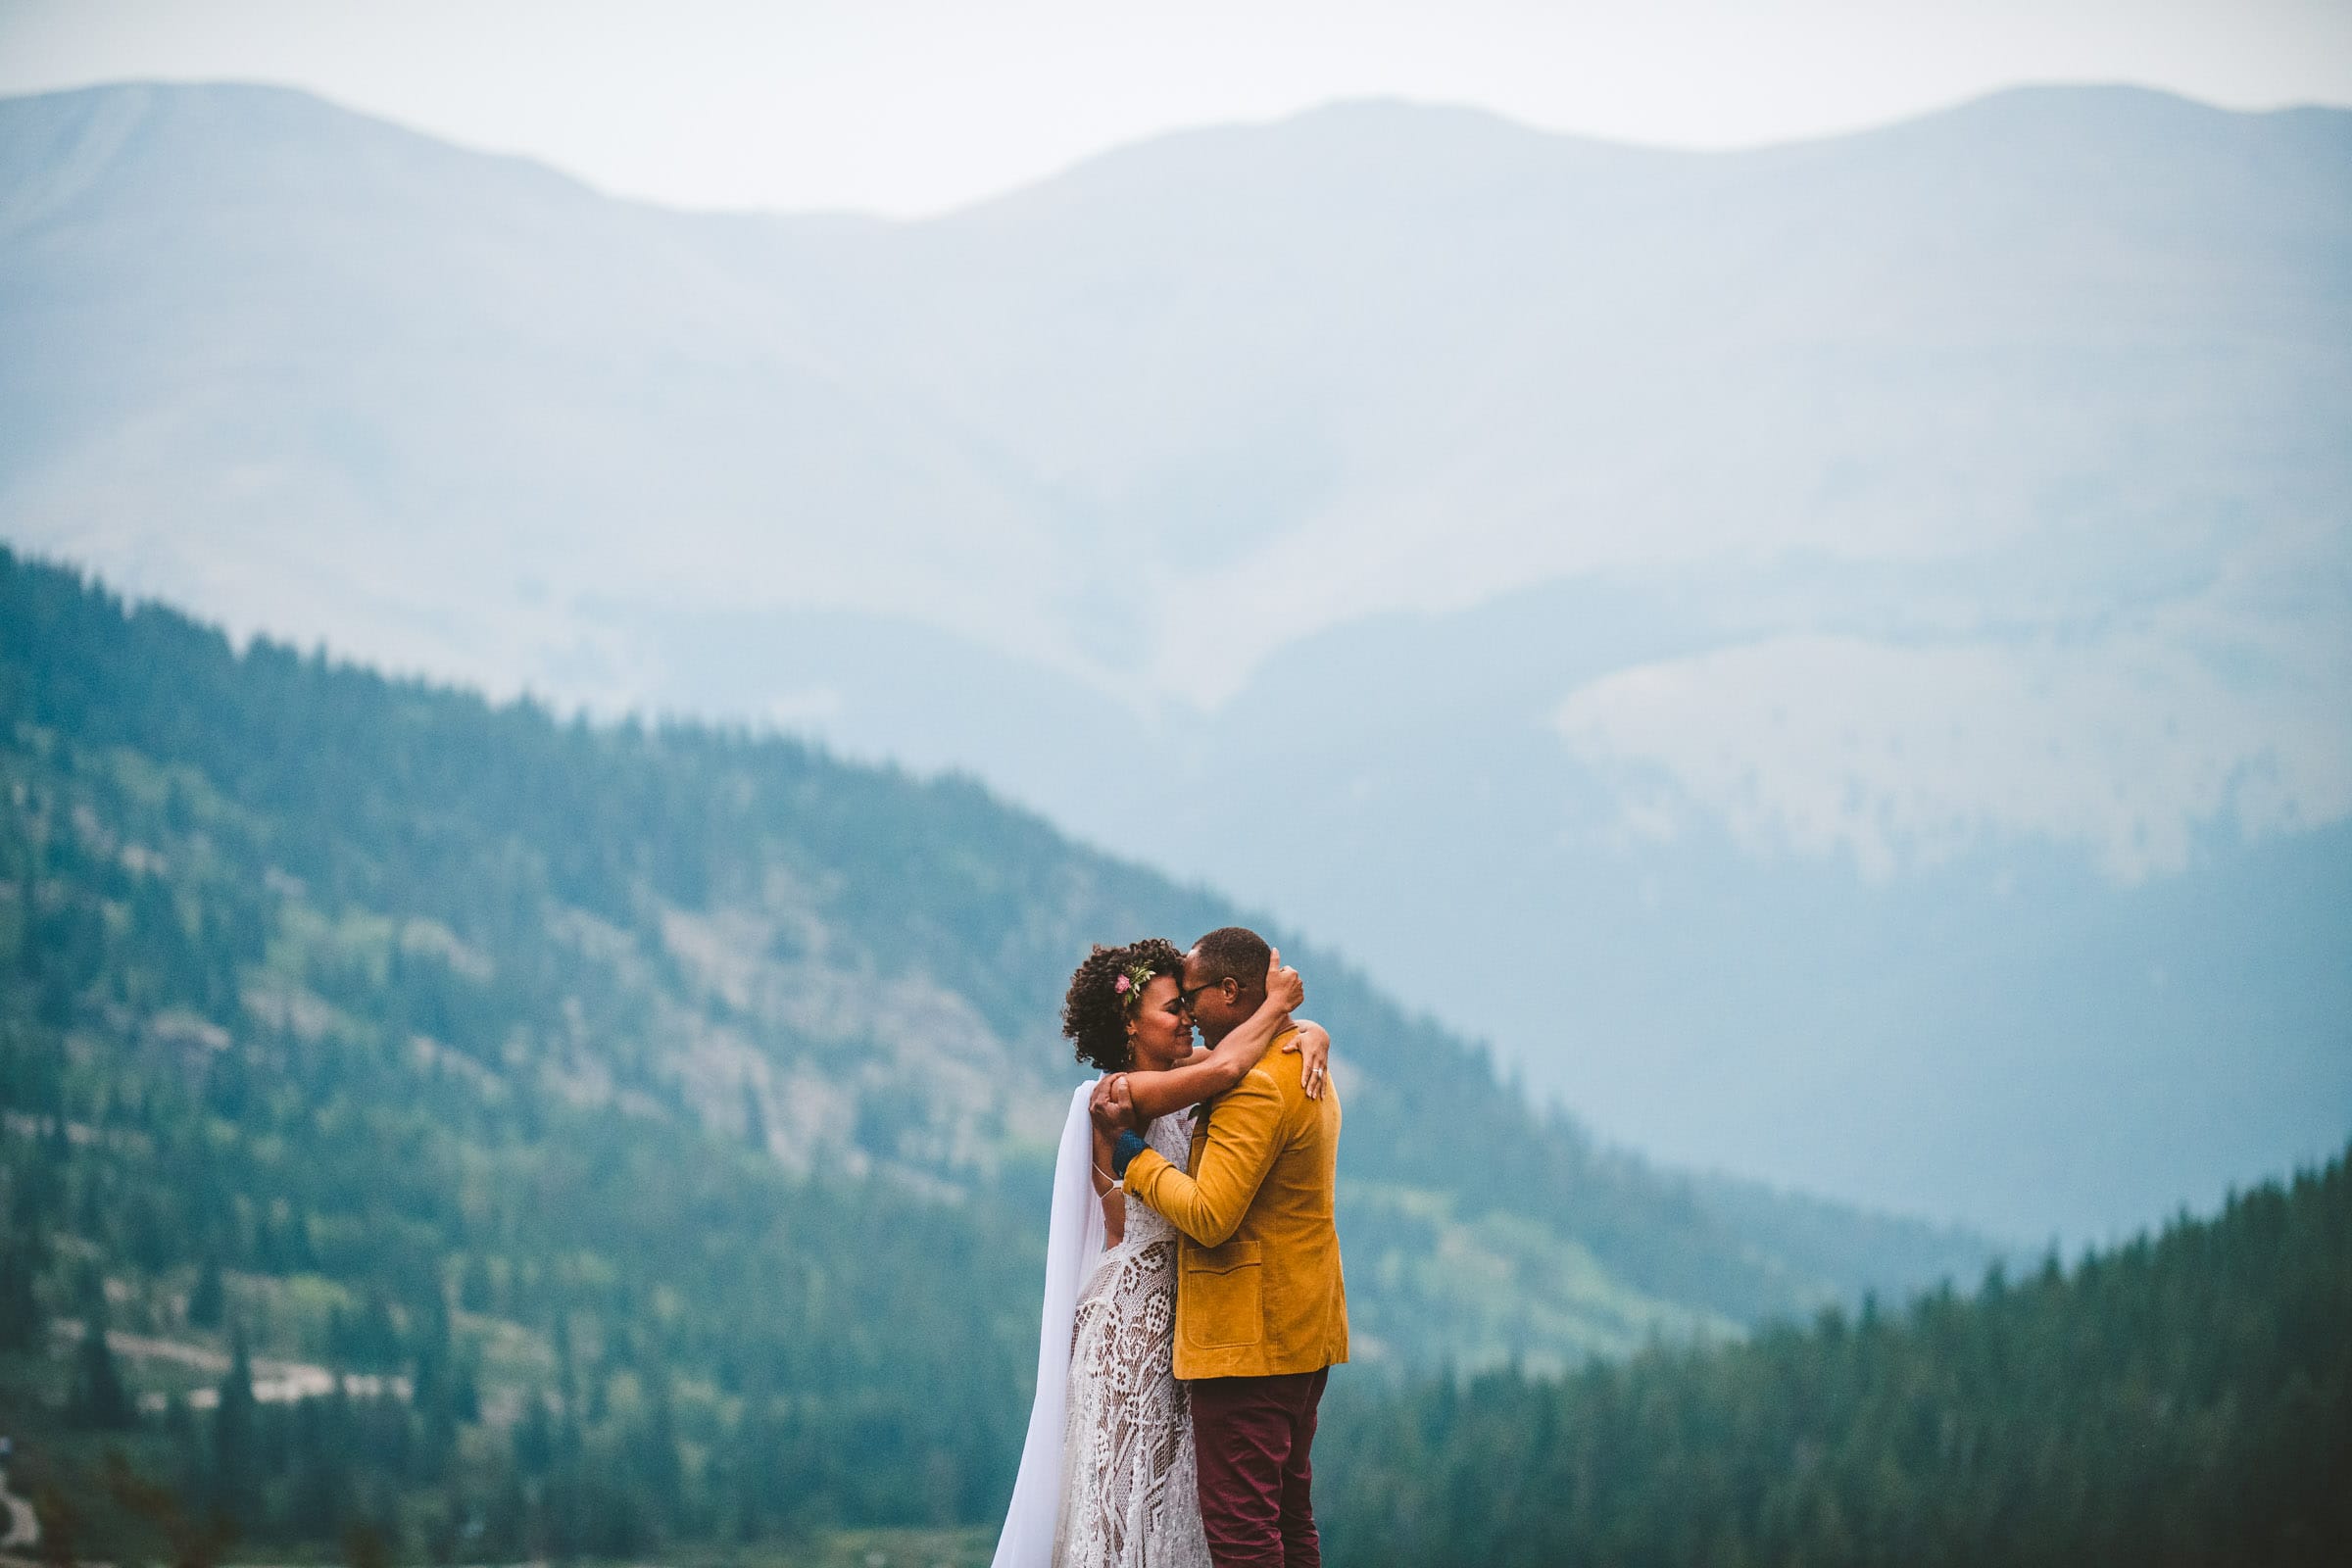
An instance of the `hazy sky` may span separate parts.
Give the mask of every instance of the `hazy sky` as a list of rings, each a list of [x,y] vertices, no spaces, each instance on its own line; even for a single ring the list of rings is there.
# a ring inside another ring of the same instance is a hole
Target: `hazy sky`
[[[2352,104],[2352,0],[1665,0],[1540,5],[1529,0],[1188,0],[1182,4],[1052,0],[682,0],[659,5],[594,0],[406,0],[396,5],[289,0],[0,0],[0,95],[127,78],[266,80],[296,85],[472,146],[531,154],[613,191],[688,206],[933,212],[1029,180],[1105,147],[1176,126],[1277,116],[1336,98],[1383,94],[1480,105],[1540,126],[1663,144],[1726,147],[1882,122],[2021,81],[2137,81],[2242,109],[2305,102]]]

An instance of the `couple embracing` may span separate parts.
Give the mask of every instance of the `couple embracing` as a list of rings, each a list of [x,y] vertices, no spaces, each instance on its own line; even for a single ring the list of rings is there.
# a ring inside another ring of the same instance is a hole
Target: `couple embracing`
[[[1300,980],[1253,931],[1227,926],[1181,953],[1163,939],[1095,950],[1074,974],[1064,1004],[1063,1030],[1103,1076],[1074,1093],[1055,1166],[1037,1388],[1022,1462],[994,1568],[1297,1568],[1321,1562],[1309,1498],[1309,1452],[1328,1367],[1348,1359],[1347,1314],[1333,1206],[1340,1102],[1327,1084],[1328,1035],[1289,1016],[1304,998]]]

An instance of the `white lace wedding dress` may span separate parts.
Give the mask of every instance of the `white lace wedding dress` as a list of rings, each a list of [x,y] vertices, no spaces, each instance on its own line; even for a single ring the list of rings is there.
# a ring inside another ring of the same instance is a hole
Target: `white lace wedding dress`
[[[1052,1558],[1054,1568],[1210,1568],[1200,1509],[1193,1430],[1185,1388],[1172,1375],[1177,1236],[1167,1219],[1130,1198],[1121,1244],[1105,1250],[1078,1296],[1070,1359],[1059,1509]],[[1146,1135],[1146,1143],[1181,1169],[1188,1161],[1192,1129],[1189,1111],[1158,1117]]]

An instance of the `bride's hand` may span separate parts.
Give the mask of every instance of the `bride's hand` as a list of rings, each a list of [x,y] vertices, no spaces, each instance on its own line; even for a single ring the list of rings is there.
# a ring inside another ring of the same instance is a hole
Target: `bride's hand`
[[[1282,1011],[1289,1012],[1302,1004],[1304,996],[1303,981],[1297,970],[1283,964],[1278,949],[1270,949],[1269,966],[1266,981],[1267,998]]]
[[[1097,1084],[1090,1097],[1090,1112],[1094,1120],[1108,1133],[1136,1130],[1136,1117],[1126,1073],[1109,1074]]]
[[[1284,1054],[1301,1054],[1301,1083],[1309,1100],[1319,1100],[1326,1084],[1330,1043],[1328,1033],[1317,1023],[1301,1020],[1281,1048]]]

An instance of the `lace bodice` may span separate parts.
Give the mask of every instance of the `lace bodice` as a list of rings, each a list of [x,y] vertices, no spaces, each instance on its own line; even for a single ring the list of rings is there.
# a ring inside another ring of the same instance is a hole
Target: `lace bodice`
[[[1188,1164],[1193,1131],[1192,1111],[1188,1108],[1157,1117],[1144,1134],[1147,1145],[1181,1170]],[[1135,1250],[1161,1241],[1172,1241],[1176,1235],[1172,1223],[1131,1195],[1125,1197],[1122,1250]]]

